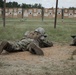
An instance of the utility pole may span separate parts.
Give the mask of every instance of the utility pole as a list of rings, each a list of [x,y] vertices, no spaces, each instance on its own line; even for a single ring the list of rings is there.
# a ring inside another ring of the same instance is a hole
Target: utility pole
[[[57,12],[58,4],[58,0],[56,0],[56,4],[55,13],[55,19],[54,24],[54,28],[56,28],[57,18]]]
[[[3,27],[5,27],[5,12],[6,4],[6,0],[4,0],[3,12]]]

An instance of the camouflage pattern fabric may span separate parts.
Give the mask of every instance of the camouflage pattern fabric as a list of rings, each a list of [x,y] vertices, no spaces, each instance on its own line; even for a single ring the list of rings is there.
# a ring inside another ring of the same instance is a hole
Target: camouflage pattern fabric
[[[36,37],[35,37],[39,44],[39,46],[43,48],[44,47],[52,47],[53,45],[53,43],[48,41],[47,38],[47,34],[45,34],[45,30],[42,28],[40,27],[36,29],[34,34],[35,34]]]
[[[75,44],[76,46],[76,36],[73,40],[73,44]]]
[[[4,49],[5,50],[9,52],[16,52],[28,50],[30,53],[38,55],[44,55],[44,53],[41,49],[40,47],[49,47],[53,46],[53,45],[52,41],[51,43],[48,41],[46,39],[47,35],[46,37],[45,30],[42,28],[40,27],[38,28],[34,31],[27,31],[24,36],[20,41],[13,43],[12,43],[5,41],[1,43],[0,48],[0,55]]]
[[[69,45],[71,46],[76,46],[76,36],[74,35],[70,37],[74,38],[73,39],[72,44]]]
[[[10,43],[11,46],[6,49],[7,51],[11,50],[9,51],[15,50],[13,51],[19,50],[17,51],[22,50],[27,50],[28,49],[28,45],[32,42],[41,47],[51,47],[53,44],[47,41],[46,38],[47,37],[45,33],[45,30],[42,28],[40,27],[38,28],[34,31],[27,31],[24,36],[23,39],[22,39],[19,41],[14,43]]]
[[[29,42],[33,42],[33,39],[26,38],[28,39],[24,39],[18,42],[11,44],[13,49],[16,50],[22,50],[20,49],[25,50],[27,49],[27,45],[31,43]]]
[[[27,50],[27,45],[34,41],[33,36],[33,32],[32,31],[30,32],[26,32],[24,37],[19,41],[14,43],[9,42],[10,45],[6,48],[6,51],[10,52],[15,51],[19,50],[17,51],[22,50]]]

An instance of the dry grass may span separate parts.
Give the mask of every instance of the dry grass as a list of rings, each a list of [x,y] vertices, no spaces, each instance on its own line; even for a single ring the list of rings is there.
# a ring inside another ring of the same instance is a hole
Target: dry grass
[[[54,29],[54,20],[51,19],[47,20],[46,18],[46,20],[42,22],[41,20],[31,20],[27,19],[27,20],[24,19],[23,21],[19,19],[6,19],[6,26],[4,29],[2,25],[3,22],[0,19],[0,43],[3,39],[4,40],[16,41],[22,38],[25,32],[25,31],[29,30],[33,30],[38,27],[42,27],[45,28],[46,31],[49,37],[48,38],[48,39],[53,41],[54,45],[54,46],[50,48],[46,48],[42,49],[44,53],[44,56],[41,56],[33,55],[30,53],[26,51],[24,52],[13,53],[9,53],[3,52],[1,56],[0,54],[0,75],[76,75],[76,56],[73,56],[74,60],[73,61],[71,54],[72,56],[72,52],[76,49],[76,47],[73,47],[69,46],[70,43],[72,39],[70,36],[76,34],[76,19],[64,19],[64,22],[62,22],[62,21],[58,19],[57,23],[57,27],[58,28]]]
[[[45,55],[43,56],[32,55],[32,54],[26,51],[24,52],[13,53],[9,53],[3,52],[1,56],[0,54],[0,63],[1,61],[0,65],[1,63],[0,68],[0,75],[76,75],[76,60],[70,60],[72,52],[76,49],[76,47],[71,47],[67,45],[61,46],[63,45],[55,44],[53,47],[41,49],[43,50]]]

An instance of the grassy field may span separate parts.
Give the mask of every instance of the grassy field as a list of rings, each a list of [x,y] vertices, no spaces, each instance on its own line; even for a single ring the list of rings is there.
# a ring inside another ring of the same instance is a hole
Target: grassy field
[[[0,75],[76,75],[76,55],[72,57],[72,53],[75,49],[76,51],[76,47],[69,46],[69,45],[72,40],[71,35],[76,35],[76,20],[74,19],[67,19],[63,20],[63,23],[62,20],[58,19],[57,22],[57,27],[58,28],[54,29],[54,19],[45,19],[43,22],[39,19],[6,19],[6,26],[4,29],[2,22],[3,24],[1,17],[0,19],[0,43],[3,40],[13,41],[17,41],[21,39],[24,35],[25,32],[29,30],[29,31],[33,30],[38,27],[43,27],[46,31],[47,35],[48,33],[48,38],[49,40],[54,42],[54,46],[52,47],[46,48],[42,48],[43,52],[44,52],[44,56],[42,56],[34,55],[27,51],[15,53],[11,53],[3,52],[0,56]]]
[[[46,31],[46,32],[48,35],[48,39],[55,42],[64,43],[70,43],[72,39],[70,36],[72,35],[76,35],[76,20],[74,19],[67,19],[63,20],[63,23],[61,19],[58,19],[57,22],[57,27],[58,28],[54,29],[54,19],[45,19],[42,23],[41,19],[6,19],[6,26],[4,29],[3,24],[3,23],[0,17],[0,41],[4,40],[8,40],[15,41],[20,39],[25,35],[23,34],[27,31],[35,30],[34,29],[38,27],[43,27]]]

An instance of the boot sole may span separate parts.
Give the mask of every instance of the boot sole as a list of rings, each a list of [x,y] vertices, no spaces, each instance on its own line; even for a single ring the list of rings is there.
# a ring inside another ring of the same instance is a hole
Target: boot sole
[[[3,41],[0,46],[0,55],[2,52],[4,47],[6,46],[7,42],[5,41]]]
[[[35,52],[36,55],[44,55],[43,51],[38,47],[34,44],[31,44],[31,48],[32,47],[30,51],[31,53]],[[33,50],[32,51],[32,49],[33,49]]]

